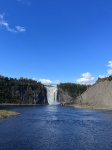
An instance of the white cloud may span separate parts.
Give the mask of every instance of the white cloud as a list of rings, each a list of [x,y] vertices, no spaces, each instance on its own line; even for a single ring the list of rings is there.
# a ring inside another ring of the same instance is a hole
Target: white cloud
[[[61,81],[58,80],[52,81],[48,79],[40,79],[37,81],[41,82],[41,83],[46,85],[57,84]]]
[[[39,81],[43,84],[48,85],[52,84],[52,81],[47,79],[39,79]]]
[[[25,32],[26,31],[25,27],[17,26],[16,25],[16,29],[20,32]]]
[[[112,69],[108,69],[110,70],[107,70],[107,74],[108,76],[112,75]]]
[[[18,3],[25,5],[30,6],[31,4],[30,0],[17,0]]]
[[[78,83],[85,84],[93,84],[94,82],[94,77],[88,72],[84,73],[83,73],[81,78],[79,78],[76,80]]]
[[[3,18],[5,14],[0,14],[0,19],[4,19]]]
[[[104,78],[112,75],[112,60],[111,60],[107,62],[109,63],[107,65],[105,65],[111,69],[108,69],[106,74],[102,75],[100,75],[97,77]]]
[[[100,75],[97,77],[102,78],[106,77],[104,76],[106,75]]]
[[[112,60],[110,61],[108,61],[108,65],[107,66],[111,68],[112,68]]]
[[[110,70],[107,70],[107,76],[108,76],[112,75],[112,69],[108,69]],[[108,65],[106,65],[110,68],[112,68],[112,60],[110,61],[108,61]]]
[[[14,28],[10,28],[9,23],[4,19],[4,15],[6,14],[0,14],[0,27],[2,28],[6,28],[7,31],[14,33],[25,32],[26,31],[25,27],[17,26]]]

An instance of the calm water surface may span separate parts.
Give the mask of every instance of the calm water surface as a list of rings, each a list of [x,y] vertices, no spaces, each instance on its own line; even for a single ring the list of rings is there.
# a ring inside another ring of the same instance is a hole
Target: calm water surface
[[[112,111],[102,111],[87,109],[76,109],[72,107],[54,106],[17,106],[13,107],[15,106],[6,107],[10,110],[13,110],[21,113],[20,115],[3,119],[0,119],[0,150],[112,150]],[[7,108],[0,107],[1,109],[5,109]]]

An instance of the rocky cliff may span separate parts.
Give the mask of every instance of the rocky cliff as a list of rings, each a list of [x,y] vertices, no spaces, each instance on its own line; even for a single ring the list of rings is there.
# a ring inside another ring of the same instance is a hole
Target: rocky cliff
[[[111,108],[112,110],[112,82],[111,77],[107,78],[106,78],[98,80],[96,83],[89,88],[82,94],[75,99],[75,104],[89,106],[95,108]]]
[[[38,95],[36,102],[38,104],[48,104],[47,96],[47,92],[46,88],[43,88]]]
[[[71,102],[73,99],[67,91],[63,91],[63,89],[59,88],[58,90],[57,97],[57,101],[60,102]]]
[[[62,83],[57,86],[58,88],[58,97],[57,95],[58,102],[64,102],[69,103],[74,102],[75,98],[79,95],[85,91],[86,91],[87,87],[86,85],[81,85],[73,83]]]

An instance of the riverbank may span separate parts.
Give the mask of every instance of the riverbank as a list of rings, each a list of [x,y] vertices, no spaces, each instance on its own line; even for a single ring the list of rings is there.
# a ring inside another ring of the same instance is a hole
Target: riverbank
[[[30,106],[43,105],[48,105],[46,104],[24,104],[12,103],[0,103],[0,106]]]
[[[65,106],[71,106],[75,108],[82,108],[89,109],[102,110],[112,110],[112,107],[109,107],[107,106],[108,107],[104,106],[106,107],[102,106],[101,107],[94,105],[96,106],[92,105],[87,105],[79,104],[75,104],[71,102],[71,103],[62,102],[60,105]]]
[[[4,110],[0,110],[0,118],[4,118],[12,116],[19,115],[20,113],[13,111]]]
[[[75,108],[84,108],[89,109],[102,110],[112,110],[111,106],[110,108],[108,107],[99,107],[86,105],[76,105],[78,104],[66,105],[65,103],[65,106],[71,106]]]

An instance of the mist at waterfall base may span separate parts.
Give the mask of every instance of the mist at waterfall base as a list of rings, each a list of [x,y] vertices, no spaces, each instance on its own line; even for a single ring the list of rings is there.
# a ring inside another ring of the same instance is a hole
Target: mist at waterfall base
[[[58,102],[57,101],[57,94],[58,90],[57,86],[46,86],[47,92],[47,98],[49,105],[58,105],[60,103]]]

